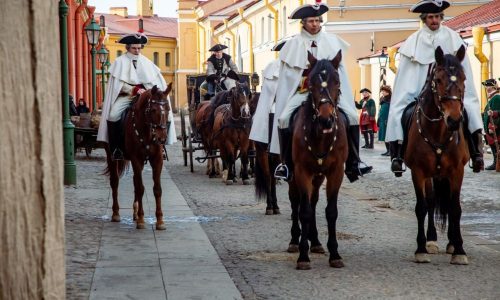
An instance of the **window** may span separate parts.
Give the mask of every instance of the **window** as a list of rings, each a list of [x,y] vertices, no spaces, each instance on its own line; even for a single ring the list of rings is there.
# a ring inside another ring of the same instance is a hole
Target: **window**
[[[283,22],[282,27],[282,36],[285,37],[286,37],[287,33],[287,19],[288,21],[287,17],[286,12],[286,7],[287,6],[283,7],[283,14],[282,18]]]
[[[272,19],[273,19],[272,15],[269,15],[268,18],[268,28],[267,41],[270,41],[272,36]]]
[[[260,40],[262,45],[264,42],[264,29],[265,25],[264,21],[264,17],[262,17],[261,20],[261,35]]]
[[[153,55],[153,60],[155,65],[158,66],[159,64],[159,56],[158,52],[154,52]]]
[[[166,54],[165,52],[165,63],[167,67],[170,67],[171,63],[171,55],[168,51]]]
[[[122,50],[117,50],[117,57],[121,56],[122,54]]]

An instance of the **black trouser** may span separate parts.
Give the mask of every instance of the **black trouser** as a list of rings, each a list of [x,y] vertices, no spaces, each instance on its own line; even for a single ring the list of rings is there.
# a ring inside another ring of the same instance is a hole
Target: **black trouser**
[[[495,145],[496,144],[491,144],[493,145],[490,145],[492,151],[493,159],[493,163],[489,166],[484,169],[486,170],[496,170],[497,156],[497,149]]]
[[[123,129],[123,125],[121,120],[113,122],[114,121],[107,121],[108,129],[108,138],[110,151],[113,158],[115,160],[123,159],[124,139]]]

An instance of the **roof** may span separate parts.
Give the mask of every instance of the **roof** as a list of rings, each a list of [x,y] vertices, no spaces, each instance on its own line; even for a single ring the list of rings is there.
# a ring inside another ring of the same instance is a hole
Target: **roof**
[[[492,27],[496,25],[500,25],[500,0],[495,0],[466,12],[455,17],[445,22],[443,24],[458,32],[466,32],[471,30],[473,26]]]
[[[130,15],[128,17],[124,17],[113,14],[96,14],[97,21],[101,15],[105,15],[105,22],[108,29],[108,34],[115,34],[120,35],[132,33],[138,31],[138,20],[142,18],[143,22],[144,34],[149,37],[168,38],[178,38],[178,33],[177,18],[161,17],[156,16],[150,17],[145,17]]]

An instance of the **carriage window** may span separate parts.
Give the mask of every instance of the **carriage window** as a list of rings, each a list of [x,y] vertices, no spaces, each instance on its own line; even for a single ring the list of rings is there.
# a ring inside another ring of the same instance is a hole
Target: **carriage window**
[[[117,57],[121,56],[122,54],[122,50],[117,50]]]
[[[168,51],[166,54],[165,52],[165,63],[167,67],[169,67],[171,63],[171,55]]]
[[[155,65],[158,66],[159,64],[159,56],[158,52],[154,52],[153,55],[153,60]]]

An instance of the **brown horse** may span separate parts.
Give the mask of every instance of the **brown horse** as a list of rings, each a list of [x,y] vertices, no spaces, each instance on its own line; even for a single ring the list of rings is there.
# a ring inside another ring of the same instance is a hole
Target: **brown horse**
[[[130,162],[134,173],[133,177],[134,187],[134,220],[136,220],[136,229],[145,229],[144,213],[142,200],[144,192],[144,188],[142,178],[142,173],[145,163],[149,162],[153,171],[153,190],[156,202],[156,230],[162,230],[166,229],[163,219],[163,213],[161,207],[161,201],[162,191],[160,179],[163,163],[163,148],[167,139],[168,125],[168,113],[170,109],[167,98],[172,86],[171,82],[165,91],[161,91],[155,86],[151,89],[144,92],[138,98],[132,105],[125,119],[125,126],[124,155],[126,160],[113,160],[108,146],[106,149],[107,159],[107,168],[105,173],[110,175],[110,183],[112,190],[113,204],[112,209],[113,211],[112,222],[120,222],[118,198],[118,189],[119,179],[122,175]]]
[[[246,84],[239,84],[231,90],[231,95],[228,95],[229,103],[217,107],[214,114],[215,118],[213,128],[212,138],[214,147],[219,149],[221,158],[223,162],[223,166],[227,169],[227,176],[225,179],[226,185],[231,185],[235,180],[235,162],[238,157],[238,151],[241,162],[241,176],[244,186],[250,183],[248,171],[249,158],[248,157],[248,152],[250,145],[249,135],[252,121],[251,117],[249,101],[249,96],[246,90]]]
[[[415,261],[420,263],[431,262],[428,253],[438,253],[436,230],[434,224],[434,209],[438,210],[437,220],[441,222],[442,230],[446,225],[446,218],[449,217],[447,253],[452,254],[451,264],[468,264],[468,260],[464,249],[460,229],[461,208],[460,203],[460,195],[464,172],[464,167],[470,158],[464,134],[464,106],[465,74],[461,63],[465,56],[465,49],[463,45],[455,55],[445,55],[439,46],[435,51],[436,63],[430,71],[425,85],[419,97],[409,128],[407,144],[407,150],[404,156],[404,162],[410,168],[417,200],[415,211],[418,222],[417,249],[415,253]],[[427,239],[424,230],[425,218],[428,213],[428,220]]]
[[[333,60],[317,60],[309,53],[308,58],[311,70],[308,76],[309,92],[307,99],[298,110],[290,128],[292,132],[292,142],[293,176],[289,183],[289,196],[292,208],[292,237],[288,252],[300,252],[297,262],[297,269],[310,269],[309,248],[309,241],[311,241],[311,252],[320,253],[325,252],[318,238],[318,232],[316,226],[316,207],[319,196],[319,189],[325,178],[327,179],[326,190],[327,204],[325,212],[328,225],[328,237],[329,263],[331,267],[339,268],[344,266],[338,251],[338,245],[336,236],[337,202],[339,190],[343,180],[344,172],[344,165],[348,155],[348,147],[345,120],[338,107],[338,99],[340,92],[340,82],[338,69],[342,57],[340,49]]]

